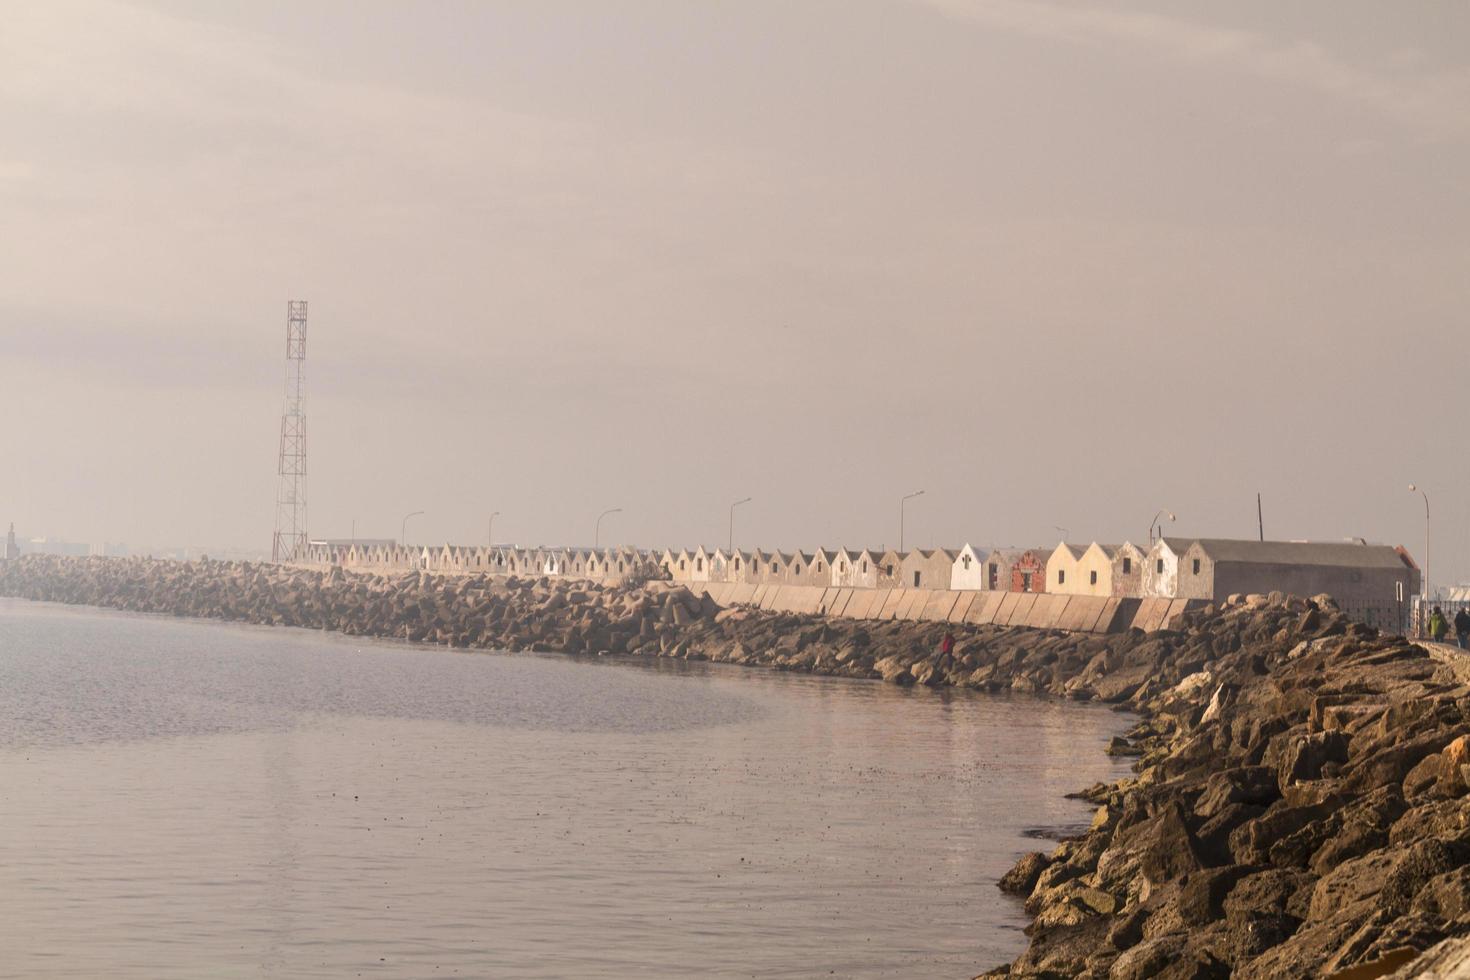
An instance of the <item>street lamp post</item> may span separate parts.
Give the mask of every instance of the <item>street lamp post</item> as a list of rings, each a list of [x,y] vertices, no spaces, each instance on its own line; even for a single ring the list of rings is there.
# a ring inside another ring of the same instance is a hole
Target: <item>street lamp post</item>
[[[903,553],[904,549],[905,533],[905,507],[907,500],[923,495],[925,491],[919,490],[902,497],[900,503],[900,525],[899,552]]]
[[[1176,521],[1176,515],[1172,512],[1162,508],[1154,517],[1150,525],[1149,536],[1150,543],[1154,543],[1155,538],[1154,530],[1160,524],[1160,518],[1166,516],[1170,522]],[[1159,530],[1159,537],[1163,536],[1161,527]]]
[[[401,523],[400,538],[400,545],[406,545],[405,537],[407,520],[413,517],[423,515],[424,511],[415,511],[404,516]]]
[[[594,540],[594,550],[600,549],[600,528],[603,518],[612,514],[621,513],[622,508],[614,508],[602,512],[598,517],[596,522]]]
[[[1424,560],[1421,578],[1421,594],[1423,601],[1427,602],[1430,595],[1430,513],[1429,500],[1425,491],[1412,483],[1407,487],[1411,493],[1418,492],[1423,497],[1425,513],[1425,541]]]
[[[736,507],[751,501],[751,497],[748,496],[732,503],[729,509],[729,535],[727,549],[727,555],[733,555],[734,550],[733,545],[733,536],[734,514]]]
[[[1054,526],[1054,530],[1061,532],[1061,539],[1064,543],[1069,541],[1070,536],[1069,529],[1061,526]]]
[[[493,547],[493,524],[495,517],[500,516],[500,512],[494,512],[489,516],[487,528],[487,546]]]

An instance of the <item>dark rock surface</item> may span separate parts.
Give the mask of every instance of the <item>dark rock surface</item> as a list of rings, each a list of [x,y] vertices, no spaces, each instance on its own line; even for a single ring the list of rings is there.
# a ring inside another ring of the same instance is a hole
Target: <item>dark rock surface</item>
[[[1455,941],[1470,936],[1470,691],[1462,671],[1408,642],[1349,622],[1328,598],[1252,597],[1186,614],[1173,630],[1103,636],[926,622],[839,620],[729,608],[665,583],[609,587],[581,582],[425,574],[385,577],[257,564],[28,557],[0,564],[0,594],[137,611],[333,630],[469,648],[677,657],[918,685],[1024,692],[1117,704],[1140,719],[1113,751],[1137,756],[1133,777],[1079,794],[1099,806],[1090,829],[1047,854],[1029,853],[1001,883],[1027,903],[1030,948],[1013,963],[985,975],[1022,978],[1305,977],[1450,976],[1415,969],[1415,955],[1443,941],[1433,962],[1470,962]],[[958,641],[949,655],[938,650],[946,631]]]

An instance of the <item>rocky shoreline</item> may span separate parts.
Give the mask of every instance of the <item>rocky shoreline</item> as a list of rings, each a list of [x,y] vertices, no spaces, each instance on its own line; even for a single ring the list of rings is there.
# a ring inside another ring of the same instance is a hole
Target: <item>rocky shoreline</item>
[[[1329,600],[1255,596],[1186,614],[1173,630],[1105,636],[930,622],[837,620],[720,606],[683,588],[419,574],[375,576],[257,564],[29,556],[0,564],[0,595],[145,612],[321,629],[470,648],[679,657],[909,684],[1026,692],[1115,704],[1141,719],[1110,751],[1138,756],[1134,777],[1084,793],[1098,807],[1090,830],[1049,852],[1026,855],[1001,884],[1027,902],[1030,948],[1013,963],[985,975],[1024,978],[1205,978],[1451,976],[1453,968],[1424,965],[1465,960],[1454,941],[1470,934],[1470,689],[1461,664],[1348,621]],[[947,631],[956,641],[949,654],[938,650]],[[1432,958],[1417,954],[1448,939]]]

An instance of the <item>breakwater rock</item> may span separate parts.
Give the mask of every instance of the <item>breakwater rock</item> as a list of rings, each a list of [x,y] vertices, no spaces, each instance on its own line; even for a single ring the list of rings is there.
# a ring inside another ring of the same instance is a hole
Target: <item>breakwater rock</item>
[[[0,594],[147,612],[323,629],[471,648],[682,657],[908,684],[1034,693],[1111,703],[1137,714],[1138,724],[1108,750],[1136,758],[1134,776],[1081,794],[1098,806],[1091,828],[1048,853],[1027,854],[1000,884],[1023,899],[1032,918],[1027,953],[986,976],[1024,978],[1376,977],[1389,975],[1438,942],[1470,935],[1470,689],[1463,663],[1348,621],[1330,600],[1254,596],[1185,614],[1171,630],[1105,636],[928,622],[832,620],[719,605],[663,582],[643,586],[419,574],[385,577],[255,564],[29,557],[0,564]]]

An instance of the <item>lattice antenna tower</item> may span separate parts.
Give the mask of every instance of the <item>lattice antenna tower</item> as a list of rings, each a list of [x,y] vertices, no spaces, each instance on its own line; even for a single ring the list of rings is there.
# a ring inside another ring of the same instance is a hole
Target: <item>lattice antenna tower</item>
[[[284,408],[281,423],[275,529],[272,552],[273,561],[287,561],[306,550],[308,538],[307,525],[307,476],[304,362],[306,353],[307,301],[288,301],[287,318],[286,367]]]

